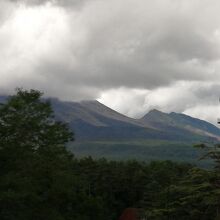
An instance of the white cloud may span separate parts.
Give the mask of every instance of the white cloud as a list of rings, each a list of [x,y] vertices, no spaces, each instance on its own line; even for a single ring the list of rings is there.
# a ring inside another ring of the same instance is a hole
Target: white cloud
[[[205,0],[181,0],[177,1],[171,0],[111,0],[107,1],[99,0],[70,1],[58,0],[3,0],[0,4],[0,78],[0,92],[12,91],[15,87],[36,88],[44,91],[48,95],[70,100],[81,99],[93,99],[98,98],[106,104],[128,115],[139,117],[152,108],[156,108],[166,111],[190,112],[205,117],[204,111],[198,111],[197,106],[216,106],[215,101],[219,95],[220,65],[220,2],[216,0],[211,1]]]
[[[217,126],[217,119],[220,118],[220,106],[218,105],[201,105],[197,104],[199,105],[192,107],[194,108],[190,108],[183,112],[184,113],[203,120],[209,121],[215,125]]]
[[[153,109],[157,109],[168,113],[173,111],[176,112],[188,114],[192,116],[207,120],[215,124],[218,117],[220,118],[220,106],[218,101],[220,92],[220,84],[215,84],[203,82],[189,82],[181,81],[167,87],[159,88],[152,90],[141,90],[121,88],[117,90],[110,90],[102,93],[102,94],[98,100],[103,103],[116,110],[131,117],[140,118],[144,115],[149,111]]]

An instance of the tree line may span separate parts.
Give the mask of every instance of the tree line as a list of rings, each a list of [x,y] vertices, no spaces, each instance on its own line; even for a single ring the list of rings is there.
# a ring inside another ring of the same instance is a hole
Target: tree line
[[[147,219],[158,220],[186,220],[212,220],[220,218],[220,183],[219,173],[220,157],[218,144],[215,148],[202,145],[206,152],[206,157],[210,157],[216,161],[216,167],[212,170],[207,170],[196,167],[190,164],[167,161],[156,161],[148,163],[137,161],[109,161],[105,159],[95,160],[91,157],[77,158],[66,149],[66,143],[73,140],[74,136],[66,124],[56,121],[49,102],[41,99],[42,93],[38,91],[18,89],[15,95],[11,96],[6,102],[0,106],[0,220],[7,220],[117,220],[125,208],[132,207],[141,209]]]

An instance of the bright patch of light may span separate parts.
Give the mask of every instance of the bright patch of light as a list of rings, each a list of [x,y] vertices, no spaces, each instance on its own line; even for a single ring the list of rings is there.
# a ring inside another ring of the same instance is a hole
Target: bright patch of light
[[[60,8],[56,7],[52,7],[49,3],[47,5],[35,7],[29,7],[21,5],[16,11],[15,15],[11,21],[11,29],[13,29],[16,34],[19,38],[24,40],[24,43],[27,43],[28,41],[39,40],[37,39],[42,40],[42,38],[47,38],[48,36],[48,32],[50,32],[50,36],[52,36],[51,30],[55,32],[55,28],[53,27],[57,27],[57,30],[60,30],[60,28],[65,29],[66,25],[65,15],[64,11]]]
[[[50,54],[58,54],[60,57],[66,45],[66,38],[69,34],[69,29],[67,17],[64,9],[47,4],[42,6],[30,7],[21,4],[0,30],[0,39],[5,41],[5,45],[1,45],[0,64],[2,67],[1,75],[3,79],[3,85],[10,79],[10,75],[15,71],[14,78],[16,77],[18,81],[23,78],[34,78],[32,79],[42,78],[39,74],[34,76],[31,73],[39,58],[42,60],[44,59],[50,59]],[[10,63],[6,61],[10,59]]]

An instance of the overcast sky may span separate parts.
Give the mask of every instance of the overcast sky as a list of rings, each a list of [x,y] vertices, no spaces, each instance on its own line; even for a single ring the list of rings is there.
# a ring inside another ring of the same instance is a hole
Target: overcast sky
[[[220,0],[214,0],[63,0],[0,0],[0,94],[12,93],[15,87],[33,88],[44,91],[45,95],[57,97],[67,100],[97,99],[103,103],[129,116],[138,118],[151,109],[155,108],[167,112],[175,111],[184,113],[216,123],[216,119],[220,114],[220,105],[218,101],[220,93]]]

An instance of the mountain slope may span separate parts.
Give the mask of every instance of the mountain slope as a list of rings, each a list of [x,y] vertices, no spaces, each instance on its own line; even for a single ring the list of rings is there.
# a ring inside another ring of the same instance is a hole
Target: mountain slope
[[[56,119],[66,122],[75,133],[75,141],[68,144],[68,148],[77,156],[92,156],[97,158],[104,157],[111,159],[118,159],[120,160],[133,159],[149,161],[150,160],[170,160],[190,162],[198,164],[199,151],[193,147],[194,143],[220,140],[220,130],[210,123],[186,115],[173,112],[169,114],[161,112],[157,110],[153,110],[148,113],[141,119],[133,119],[123,115],[115,111],[96,101],[68,102],[61,101],[57,99],[50,99],[55,115]],[[7,96],[0,96],[0,103],[6,100]]]
[[[189,130],[194,129],[195,132],[201,133],[201,132],[208,135],[220,136],[220,129],[210,123],[206,122],[206,121],[195,118],[192,117],[184,114],[178,114],[174,112],[173,112],[169,114],[171,118],[177,122],[178,122],[179,125],[184,127]]]
[[[160,138],[162,137],[166,139],[166,135],[156,130],[151,128],[150,126],[144,125],[141,121],[127,117],[115,111],[96,101],[69,102],[63,102],[57,99],[51,99],[52,106],[55,112],[57,119],[64,121],[70,125],[76,135],[76,140],[115,140],[148,139]]]
[[[6,101],[7,97],[8,96],[1,96],[0,94],[0,103],[4,103]]]
[[[119,113],[98,102],[99,101],[92,101],[70,102],[63,102],[57,99],[51,99],[51,102],[57,116],[61,117],[66,116],[64,117],[65,121],[69,116],[69,119],[74,120],[79,119],[85,121],[85,122],[95,126],[108,126],[110,122],[111,121],[107,121],[103,118],[107,118],[111,120],[118,121],[138,126],[144,126],[139,120],[133,119]]]
[[[70,128],[74,131],[76,141],[98,141],[102,140],[106,141],[143,140],[156,140],[182,141],[186,142],[197,141],[220,140],[220,130],[216,127],[208,122],[185,115],[172,112],[169,114],[161,112],[157,110],[153,110],[148,113],[141,119],[133,119],[119,113],[111,109],[97,101],[66,102],[55,98],[50,98],[51,103],[55,113],[56,118],[69,124]],[[0,102],[4,102],[7,96],[0,96]]]
[[[173,113],[175,112],[169,114],[161,112],[157,110],[153,110],[140,119],[133,119],[119,113],[96,101],[68,102],[63,102],[57,99],[51,99],[51,102],[56,114],[57,118],[70,124],[70,126],[76,134],[76,140],[133,140],[148,139],[182,141],[199,141],[197,140],[205,141],[212,139],[220,139],[220,129],[209,123],[183,114]]]
[[[173,112],[169,113],[169,114],[161,112],[157,110],[153,110],[148,113],[141,119],[140,119],[145,125],[150,126],[156,129],[161,130],[166,130],[166,132],[175,134],[181,132],[184,134],[188,135],[190,133],[199,134],[197,135],[206,136],[212,138],[217,138],[215,139],[220,140],[220,129],[210,123],[207,122],[187,115]]]

